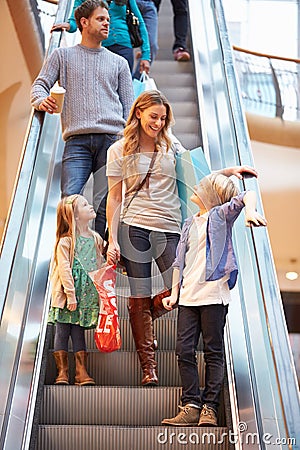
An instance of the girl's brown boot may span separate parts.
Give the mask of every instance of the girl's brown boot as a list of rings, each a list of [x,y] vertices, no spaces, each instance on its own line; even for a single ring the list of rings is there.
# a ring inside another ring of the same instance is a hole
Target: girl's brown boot
[[[75,353],[74,352],[75,360],[75,366],[76,370],[75,375],[75,385],[83,386],[88,385],[95,385],[95,382],[93,378],[88,375],[86,367],[87,363],[87,355],[88,355],[86,351],[80,351]]]
[[[52,352],[55,360],[58,373],[56,380],[55,379],[55,384],[66,385],[70,384],[69,383],[68,370],[68,352],[63,350],[59,350],[59,351]]]

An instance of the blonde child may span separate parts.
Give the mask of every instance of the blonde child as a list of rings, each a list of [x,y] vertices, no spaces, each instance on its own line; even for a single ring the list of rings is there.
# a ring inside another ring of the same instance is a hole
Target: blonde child
[[[199,208],[199,213],[185,221],[173,266],[173,279],[171,295],[163,300],[164,307],[169,311],[179,301],[176,351],[182,384],[182,391],[180,411],[175,417],[163,420],[161,424],[175,426],[217,426],[217,413],[224,374],[224,357],[223,338],[226,316],[230,299],[230,291],[236,283],[238,269],[232,242],[232,229],[234,222],[245,206],[245,225],[266,226],[266,221],[256,210],[256,197],[254,191],[245,191],[239,194],[233,180],[215,172],[203,178],[195,188],[191,199]],[[200,333],[202,333],[205,365],[205,386],[201,397],[200,391],[198,369],[196,354]]]
[[[59,202],[57,209],[57,224],[56,239],[51,277],[52,291],[52,299],[48,322],[56,324],[54,343],[54,356],[58,373],[55,384],[69,384],[68,367],[68,341],[71,336],[76,367],[75,380],[75,385],[95,385],[94,379],[88,375],[86,368],[87,356],[85,337],[85,329],[94,328],[97,324],[99,308],[99,297],[96,289],[89,274],[99,268],[102,263],[102,238],[89,227],[89,222],[97,216],[94,209],[83,196],[75,194],[64,198]]]

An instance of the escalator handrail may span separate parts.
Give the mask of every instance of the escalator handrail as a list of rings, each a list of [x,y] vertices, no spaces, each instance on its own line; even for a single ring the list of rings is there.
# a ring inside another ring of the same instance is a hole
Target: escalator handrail
[[[15,281],[14,274],[19,272],[15,270],[18,266],[19,258],[26,262],[26,255],[22,253],[24,238],[29,227],[35,243],[38,247],[31,247],[33,257],[32,261],[28,260],[28,275],[26,270],[24,278],[20,277],[21,288],[18,292],[23,294],[19,307],[18,302],[14,303],[13,307],[20,312],[19,319],[19,326],[14,336],[14,340],[12,356],[6,366],[3,360],[7,376],[1,387],[3,395],[2,404],[3,419],[1,423],[1,448],[6,448],[7,442],[13,440],[17,448],[16,439],[19,442],[25,435],[29,436],[29,427],[21,431],[22,419],[18,415],[21,397],[21,401],[27,397],[31,400],[22,411],[26,419],[26,427],[28,423],[28,418],[34,407],[36,389],[30,383],[30,379],[26,379],[26,384],[22,372],[24,365],[36,364],[39,359],[44,343],[43,329],[45,321],[41,323],[31,319],[38,316],[39,312],[32,306],[32,296],[34,291],[35,298],[43,310],[47,304],[41,303],[40,298],[41,293],[46,291],[47,274],[44,258],[39,266],[39,276],[41,281],[38,286],[35,279],[37,275],[37,261],[43,248],[40,244],[40,228],[45,219],[44,210],[40,216],[40,221],[33,230],[34,218],[31,222],[28,213],[31,209],[32,201],[31,191],[36,192],[35,188],[40,172],[41,162],[46,154],[40,152],[40,144],[47,142],[47,149],[50,142],[44,126],[49,120],[44,113],[32,111],[24,144],[20,164],[2,243],[0,263],[1,276],[0,297],[0,326],[3,336],[9,335],[11,340],[9,328],[10,322],[9,316],[15,313],[10,302],[15,298],[10,295],[14,291]],[[55,159],[55,152],[49,154],[47,169],[45,173],[47,177],[43,179],[43,190],[37,197],[41,209],[48,195],[51,181],[49,176],[58,163]],[[28,331],[33,323],[35,330],[37,342],[36,352],[30,353],[30,359],[28,359],[27,348]],[[64,21],[72,5],[72,0],[61,0],[57,13],[57,20]],[[48,53],[52,51],[60,45],[61,33],[55,33],[51,38]],[[55,124],[57,135],[61,137],[61,133],[58,129],[60,123],[53,117],[49,124]],[[19,419],[19,434],[15,440],[15,416]],[[33,383],[39,374],[34,365]],[[38,198],[43,191],[45,198]],[[32,320],[27,329],[28,320]],[[53,136],[53,146],[56,140]]]
[[[0,324],[1,320],[7,291],[9,285],[12,267],[17,244],[22,226],[24,213],[36,157],[36,152],[41,131],[44,119],[43,113],[36,113],[32,112],[24,144],[17,175],[14,190],[12,197],[2,238],[0,253],[0,271],[1,275],[0,294]]]
[[[34,167],[36,159],[39,142],[44,121],[45,113],[32,110],[24,142],[14,188],[0,246],[0,271],[1,275],[0,294],[0,324],[2,316],[7,291],[10,281],[12,266],[23,220]],[[60,0],[56,17],[57,22],[64,22],[71,7],[74,0]],[[59,47],[62,33],[57,32],[52,34],[49,44],[47,55],[51,54],[54,49]]]
[[[255,264],[258,269],[258,275],[261,288],[263,309],[269,337],[270,346],[282,409],[283,418],[287,436],[296,436],[296,431],[300,429],[300,416],[299,411],[300,399],[298,385],[288,334],[282,301],[280,294],[271,248],[269,240],[265,244],[261,244],[252,231],[252,238],[255,257]],[[234,66],[234,60],[230,44],[228,38],[228,33],[223,9],[221,0],[215,0],[217,21],[219,25],[220,33],[223,37],[220,41],[223,53],[225,71],[227,76],[228,90],[233,113],[233,121],[238,144],[239,155],[241,164],[243,164],[244,154],[250,150],[250,146],[246,120],[242,105],[241,97]],[[264,269],[261,263],[261,252],[258,250],[263,247],[269,254],[269,260],[273,264],[268,266],[269,274],[268,280],[272,282],[277,288],[276,302],[271,305],[272,313],[265,294],[264,283],[265,285]],[[283,374],[287,360],[289,360],[289,370],[290,374],[288,382],[289,388],[293,394],[290,398],[285,396],[286,381],[287,373]],[[291,400],[298,406],[292,410],[291,405]],[[283,353],[285,361],[280,360]],[[260,198],[259,190],[257,186],[257,194]]]
[[[218,116],[214,124],[216,134],[220,131],[218,127],[223,111],[217,111],[219,105],[213,97],[208,105],[203,98],[216,88],[212,74],[215,70],[214,63],[218,57],[223,73],[216,78],[220,92],[225,85],[220,104],[226,100],[230,113],[227,124],[230,128],[232,142],[228,140],[226,136],[219,135],[219,140],[209,136],[204,139],[204,151],[214,170],[226,165],[241,164],[253,165],[253,161],[247,127],[233,63],[232,51],[229,41],[221,0],[212,0],[206,9],[213,15],[215,38],[207,53],[203,49],[204,45],[201,39],[211,42],[212,36],[204,36],[206,23],[197,23],[199,16],[199,3],[195,0],[190,0],[189,4],[192,34],[193,49],[198,92],[200,93],[200,113],[206,111],[201,118],[201,128],[205,133],[211,125],[211,117]],[[269,388],[279,395],[285,423],[284,427],[286,436],[296,436],[297,426],[300,430],[299,419],[299,393],[283,310],[268,237],[266,230],[263,237],[256,238],[255,233],[250,236],[251,247],[250,251],[251,263],[259,284],[259,296],[263,304],[263,312],[260,311],[261,325],[265,324],[264,334],[269,334],[265,359],[271,353],[277,383]],[[264,413],[264,405],[260,405],[259,393],[255,384],[256,379],[255,366],[251,364],[251,354],[253,350],[250,335],[245,335],[245,348],[249,351],[248,358],[249,382],[258,402],[256,406],[254,401],[253,418],[256,422],[258,433],[262,433],[266,415],[262,415],[263,420],[259,419],[260,407]],[[263,249],[266,249],[269,274],[268,280],[262,275],[264,267],[258,264],[257,254],[265,256]],[[274,284],[275,305],[270,306],[270,301],[265,298],[264,291],[268,282]],[[287,376],[283,373],[283,364],[279,360],[283,358],[284,353],[286,358],[290,372]],[[244,320],[244,330],[246,334],[248,325],[247,308],[240,312]],[[262,207],[259,190],[256,181],[252,181],[251,186],[257,193],[260,210]],[[277,327],[282,338],[282,349],[274,348],[274,342],[279,342],[278,331]],[[276,320],[270,319],[271,306],[275,309]],[[276,411],[277,404],[274,399],[273,407]],[[227,145],[231,146],[227,157]],[[274,428],[276,428],[276,417],[274,417]],[[293,415],[291,403],[295,406]],[[217,156],[213,153],[217,146]],[[207,71],[202,70],[205,63]],[[289,397],[288,389],[293,394]]]

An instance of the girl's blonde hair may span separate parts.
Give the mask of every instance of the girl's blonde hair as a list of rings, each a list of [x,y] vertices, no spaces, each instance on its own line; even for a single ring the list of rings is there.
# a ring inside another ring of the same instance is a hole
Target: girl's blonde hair
[[[66,237],[71,237],[71,257],[74,258],[74,253],[77,233],[76,226],[75,213],[77,201],[80,196],[79,194],[74,194],[69,196],[62,198],[58,204],[57,209],[57,218],[56,239],[54,249],[54,261],[53,259],[54,266],[57,265],[57,250],[58,244],[61,238]],[[89,228],[89,230],[94,237],[96,249],[98,257],[102,250],[103,243],[102,239],[98,233]]]
[[[171,146],[171,141],[168,132],[169,127],[174,123],[172,108],[166,97],[158,90],[152,90],[150,91],[146,91],[138,96],[132,105],[124,132],[124,136],[125,140],[124,144],[123,155],[126,156],[132,155],[139,152],[139,148],[140,122],[136,115],[137,110],[143,111],[155,105],[163,105],[166,109],[166,117],[165,124],[157,138],[156,145],[158,151],[165,144],[167,152]]]
[[[205,198],[203,199],[208,210],[209,209],[215,206],[221,205],[231,200],[235,196],[240,192],[234,182],[229,178],[219,173],[213,173],[208,175],[201,180],[199,184],[201,188],[205,193]]]

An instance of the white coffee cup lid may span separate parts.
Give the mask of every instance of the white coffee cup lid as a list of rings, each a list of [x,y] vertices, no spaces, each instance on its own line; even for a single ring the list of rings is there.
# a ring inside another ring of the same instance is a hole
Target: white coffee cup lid
[[[67,91],[64,88],[57,83],[51,88],[52,93],[53,92],[58,93],[64,93]]]

